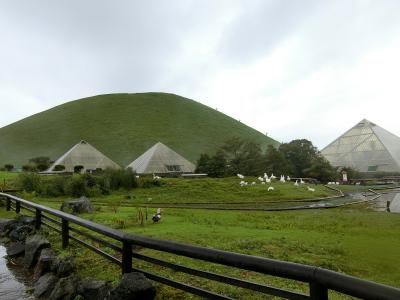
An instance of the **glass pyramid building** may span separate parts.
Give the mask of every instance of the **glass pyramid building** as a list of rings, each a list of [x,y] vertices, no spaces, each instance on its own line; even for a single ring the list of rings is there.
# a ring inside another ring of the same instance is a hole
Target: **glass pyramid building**
[[[400,172],[400,138],[368,120],[364,119],[327,146],[321,151],[322,155],[335,167],[350,167],[361,172]]]

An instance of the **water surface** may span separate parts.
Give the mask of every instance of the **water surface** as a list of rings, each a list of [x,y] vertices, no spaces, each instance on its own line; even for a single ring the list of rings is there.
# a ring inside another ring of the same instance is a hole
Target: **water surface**
[[[0,300],[19,300],[34,299],[34,297],[27,292],[27,287],[30,283],[30,277],[28,273],[21,267],[15,266],[11,263],[5,258],[6,254],[6,250],[4,246],[0,245]]]

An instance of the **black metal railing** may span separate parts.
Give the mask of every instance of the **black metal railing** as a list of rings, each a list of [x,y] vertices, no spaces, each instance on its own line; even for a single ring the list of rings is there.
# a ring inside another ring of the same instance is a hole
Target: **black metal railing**
[[[357,278],[317,267],[247,255],[202,247],[130,234],[98,224],[64,212],[25,200],[9,194],[0,193],[0,197],[6,201],[6,210],[15,210],[18,214],[22,208],[33,213],[36,219],[35,227],[39,230],[42,224],[60,233],[63,248],[67,248],[71,239],[120,266],[123,273],[135,271],[142,272],[147,278],[187,292],[211,299],[232,299],[226,296],[181,282],[144,270],[132,265],[133,258],[186,274],[266,294],[289,299],[328,299],[328,289],[347,295],[364,299],[400,299],[400,289]],[[138,246],[208,262],[293,280],[309,284],[309,293],[307,294],[282,289],[223,275],[197,269],[182,265],[169,262],[132,251],[132,246]],[[91,240],[118,253],[119,258],[89,243],[84,240]],[[79,226],[85,229],[79,229],[75,226]],[[94,233],[104,237],[95,236]]]

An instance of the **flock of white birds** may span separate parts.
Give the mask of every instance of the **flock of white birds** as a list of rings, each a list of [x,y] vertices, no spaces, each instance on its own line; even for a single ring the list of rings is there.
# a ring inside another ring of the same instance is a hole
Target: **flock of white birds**
[[[271,185],[272,181],[283,183],[288,182],[292,181],[291,180],[290,176],[281,175],[279,180],[277,180],[277,178],[272,172],[271,176],[268,176],[267,173],[264,173],[264,176],[260,176],[256,179],[260,182],[260,184],[264,185],[269,184],[267,191],[274,191],[275,187]],[[239,184],[243,187],[246,186],[251,185],[255,185],[258,183],[254,181],[250,182],[244,181],[245,177],[245,176],[241,174],[237,174],[237,176],[241,179],[242,179]],[[296,179],[293,185],[296,186],[304,185],[305,183],[301,177],[300,180]],[[315,192],[315,189],[308,186],[307,185],[307,190],[311,192]]]

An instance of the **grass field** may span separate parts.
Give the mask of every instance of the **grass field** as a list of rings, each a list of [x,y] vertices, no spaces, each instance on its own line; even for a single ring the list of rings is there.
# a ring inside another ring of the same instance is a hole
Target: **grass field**
[[[82,216],[99,223],[132,233],[208,247],[294,262],[315,265],[363,278],[395,286],[400,286],[400,272],[398,272],[400,244],[400,215],[363,211],[353,206],[345,209],[281,212],[227,212],[181,209],[163,209],[163,220],[157,224],[147,221],[143,226],[139,224],[137,217],[137,208],[127,207],[113,208],[104,206],[94,213]],[[188,265],[201,269],[291,289],[307,291],[305,284],[294,283],[289,281],[237,270],[171,255],[143,249],[139,251],[172,262]],[[88,250],[77,247],[72,247],[62,253],[75,255],[81,276],[94,276],[100,279],[115,281],[119,278],[120,270]],[[240,299],[259,298],[256,294],[203,280],[194,280],[177,272],[169,272],[168,276],[193,284],[208,288]],[[183,293],[157,284],[159,291],[158,299],[183,298]],[[135,265],[143,267],[159,274],[166,274],[166,270],[135,261]],[[50,237],[56,247],[60,248],[58,235],[52,233]],[[335,294],[334,299],[344,298]]]
[[[268,193],[265,186],[259,185],[241,188],[236,178],[229,179],[202,179],[196,180],[164,179],[165,185],[160,187],[136,189],[130,192],[121,191],[111,195],[92,199],[96,209],[94,213],[81,215],[89,220],[132,233],[207,247],[318,266],[394,286],[400,286],[400,273],[398,269],[400,262],[400,215],[369,211],[366,205],[355,205],[331,210],[306,210],[279,212],[257,212],[180,209],[166,208],[162,210],[162,221],[153,225],[150,219],[156,208],[148,208],[149,219],[142,225],[138,217],[139,209],[146,210],[135,206],[148,201],[153,202],[179,201],[184,202],[220,201],[229,204],[236,201],[282,201],[294,198],[308,197],[311,195],[295,188],[292,184],[272,184],[281,191],[276,194]],[[307,291],[307,285],[221,266],[141,248],[139,252],[172,262],[187,265],[201,269],[294,290]],[[67,250],[61,251],[58,234],[50,232],[49,237],[55,246],[64,254],[74,255],[81,276],[93,276],[97,278],[116,282],[120,275],[120,270],[97,255],[75,245]],[[213,290],[238,299],[265,299],[260,295],[255,293],[200,279],[194,279],[183,274],[166,270],[134,260],[135,265],[159,274],[164,274],[181,281]],[[194,298],[174,289],[157,284],[158,292],[158,299],[181,299]],[[23,194],[23,197],[58,209],[64,198],[52,199],[43,199],[31,194]],[[314,196],[326,196],[331,192],[319,186]],[[333,293],[334,300],[346,298]],[[5,214],[4,209],[0,209],[0,216]]]
[[[236,120],[216,110],[195,101],[172,94],[158,93],[140,93],[136,94],[117,94],[101,95],[69,102],[11,124],[0,129],[0,166],[9,163],[19,166],[27,163],[28,159],[39,156],[47,156],[55,160],[83,138],[123,167],[127,165],[158,141],[162,142],[193,162],[199,158],[200,153],[212,153],[225,141],[229,138],[235,136],[256,141],[264,148],[269,144],[278,144],[274,140]]]

